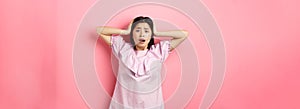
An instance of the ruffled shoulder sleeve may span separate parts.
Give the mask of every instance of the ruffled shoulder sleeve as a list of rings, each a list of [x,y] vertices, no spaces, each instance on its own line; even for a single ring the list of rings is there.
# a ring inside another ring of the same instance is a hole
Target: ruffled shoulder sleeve
[[[126,42],[124,40],[122,36],[118,35],[119,36],[112,36],[111,39],[111,46],[113,54],[118,57],[119,54],[122,48],[126,46]]]
[[[171,54],[170,49],[170,40],[163,40],[151,47],[151,51],[159,58],[160,58],[161,62],[165,61],[169,55],[170,52]]]

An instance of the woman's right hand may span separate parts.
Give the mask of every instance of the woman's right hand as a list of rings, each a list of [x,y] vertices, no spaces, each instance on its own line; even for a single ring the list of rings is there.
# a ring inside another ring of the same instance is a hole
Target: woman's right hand
[[[131,27],[133,22],[133,19],[129,24],[126,30],[122,30],[124,31],[120,34],[125,35],[129,35],[131,31]]]

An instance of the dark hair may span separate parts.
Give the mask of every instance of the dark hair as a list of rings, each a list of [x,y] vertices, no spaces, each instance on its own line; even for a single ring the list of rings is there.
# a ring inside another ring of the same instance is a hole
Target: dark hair
[[[153,21],[150,19],[152,18],[140,16],[138,17],[137,17],[133,20],[130,33],[130,40],[131,44],[135,47],[133,47],[136,51],[135,43],[133,39],[133,30],[136,25],[140,23],[146,23],[150,26],[151,32],[152,33],[151,36],[150,42],[148,44],[147,49],[149,50],[152,45],[154,45],[154,39],[153,35],[154,37],[153,28]]]

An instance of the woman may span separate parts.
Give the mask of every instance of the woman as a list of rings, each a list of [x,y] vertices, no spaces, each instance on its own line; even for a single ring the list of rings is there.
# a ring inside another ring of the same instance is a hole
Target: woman
[[[183,41],[187,38],[189,32],[182,30],[171,31],[157,32],[152,20],[148,17],[139,16],[135,18],[129,25],[127,30],[124,30],[116,28],[102,26],[97,28],[97,33],[105,42],[111,46],[113,54],[118,58],[119,62],[119,66],[117,76],[117,81],[115,87],[113,96],[110,105],[110,109],[141,109],[147,108],[160,109],[164,109],[164,104],[161,86],[161,78],[160,74],[163,63],[166,59],[169,53],[175,48]],[[163,40],[156,44],[154,44],[154,36],[158,37],[162,36],[171,37],[171,40]],[[121,35],[130,35],[130,43],[126,43],[123,39]]]

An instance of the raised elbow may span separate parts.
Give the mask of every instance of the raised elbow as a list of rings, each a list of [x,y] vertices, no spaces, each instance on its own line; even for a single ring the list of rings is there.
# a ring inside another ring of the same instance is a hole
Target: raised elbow
[[[187,31],[183,31],[183,35],[184,33],[183,37],[186,38],[189,36],[189,32]]]
[[[102,35],[101,34],[103,30],[103,27],[100,26],[96,28],[96,31],[98,35]]]

